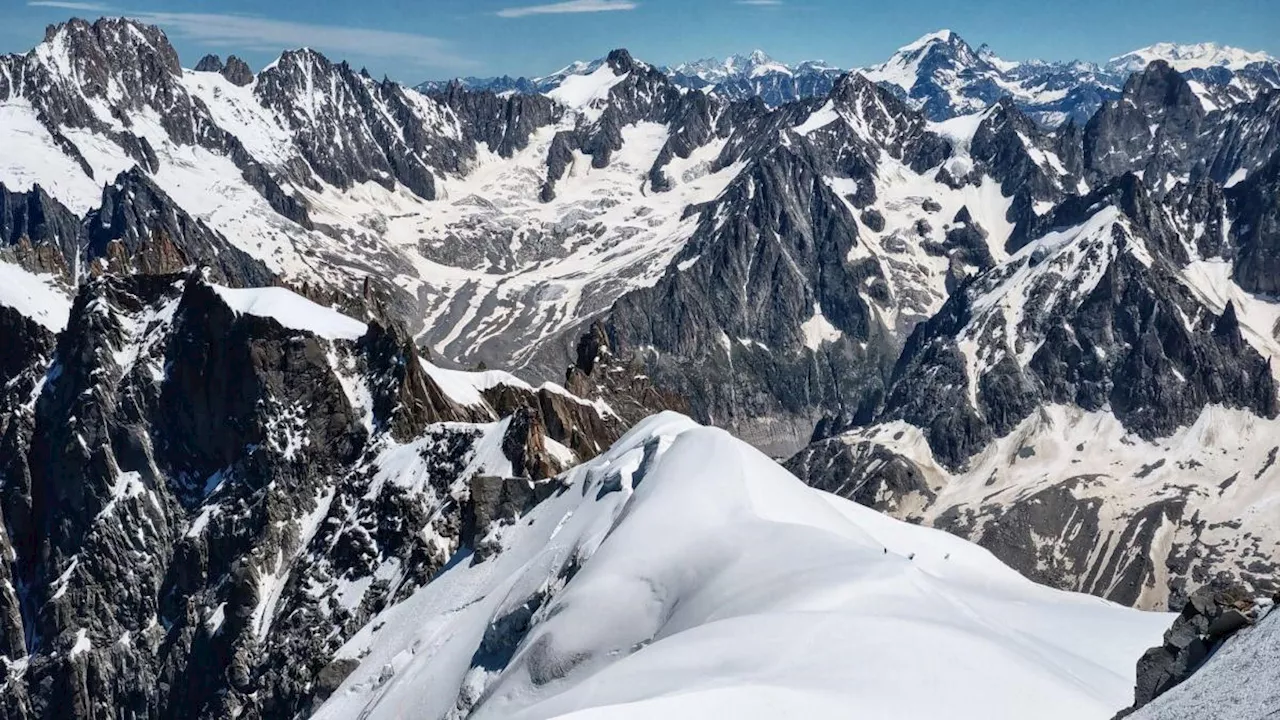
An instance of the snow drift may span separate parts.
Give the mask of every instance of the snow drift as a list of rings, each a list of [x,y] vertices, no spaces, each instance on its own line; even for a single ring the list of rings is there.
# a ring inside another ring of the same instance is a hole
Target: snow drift
[[[642,422],[605,454],[561,477],[552,496],[514,524],[494,530],[503,551],[481,563],[462,552],[434,582],[375,618],[340,651],[334,664],[354,669],[316,717],[321,718],[547,718],[738,717],[997,718],[1107,718],[1131,699],[1134,659],[1160,637],[1170,618],[1035,585],[970,543],[938,531],[908,525],[805,486],[770,459],[722,431],[703,427],[669,412]]]

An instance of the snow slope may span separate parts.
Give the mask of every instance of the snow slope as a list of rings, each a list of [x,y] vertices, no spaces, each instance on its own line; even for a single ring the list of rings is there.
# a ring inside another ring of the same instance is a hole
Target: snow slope
[[[66,325],[70,314],[71,302],[64,292],[58,290],[51,276],[34,274],[17,265],[0,261],[0,306],[10,307],[55,333],[60,332]]]
[[[728,435],[668,412],[642,422],[607,453],[561,478],[562,488],[517,523],[495,531],[504,550],[481,564],[459,556],[435,581],[370,622],[338,654],[361,662],[315,717],[325,719],[406,717],[546,718],[741,717],[995,718],[1106,718],[1130,699],[1134,658],[1157,641],[1170,618],[1034,585],[977,547],[946,534],[899,522],[805,486],[763,455]]]
[[[263,288],[235,289],[213,285],[214,290],[230,308],[238,313],[273,318],[285,327],[307,331],[323,338],[353,340],[360,338],[368,330],[365,324],[331,309],[317,304],[284,288],[273,287]]]
[[[438,354],[463,363],[494,355],[519,368],[544,339],[607,309],[621,293],[655,283],[696,228],[696,216],[686,216],[685,208],[714,200],[743,168],[742,162],[713,172],[713,164],[724,143],[718,140],[666,166],[674,188],[658,194],[648,186],[648,174],[669,136],[665,126],[644,122],[622,127],[623,146],[607,168],[593,168],[590,157],[577,153],[551,202],[539,201],[548,154],[560,125],[536,131],[528,147],[507,160],[481,148],[477,161],[465,176],[442,179],[440,200],[430,203],[403,193],[391,193],[371,184],[343,198],[332,192],[312,199],[318,221],[350,228],[372,215],[384,230],[375,240],[402,254],[412,265],[394,281],[411,293],[426,298],[422,337]]]
[[[1245,410],[1208,406],[1194,423],[1167,438],[1149,442],[1126,430],[1110,412],[1088,412],[1074,407],[1051,405],[1032,415],[1006,436],[996,440],[961,472],[950,472],[936,461],[921,430],[897,420],[852,432],[840,438],[851,445],[868,440],[914,462],[937,498],[913,519],[930,525],[948,514],[978,513],[975,539],[989,530],[998,538],[1003,527],[988,517],[994,512],[1024,503],[1072,479],[1083,479],[1069,491],[1080,503],[1097,502],[1098,543],[1092,555],[1076,569],[1082,589],[1105,596],[1114,580],[1104,570],[1114,558],[1137,552],[1124,546],[1125,531],[1145,509],[1164,501],[1193,503],[1200,527],[1167,523],[1151,549],[1157,581],[1145,587],[1135,603],[1138,607],[1161,608],[1168,602],[1165,563],[1176,555],[1175,549],[1202,542],[1222,557],[1202,555],[1188,561],[1205,572],[1230,568],[1237,572],[1280,551],[1280,503],[1272,490],[1280,474],[1273,455],[1280,421],[1256,417]],[[1061,536],[1040,534],[1034,539],[1043,569],[1067,559],[1066,550],[1088,519],[1083,511],[1068,522]]]

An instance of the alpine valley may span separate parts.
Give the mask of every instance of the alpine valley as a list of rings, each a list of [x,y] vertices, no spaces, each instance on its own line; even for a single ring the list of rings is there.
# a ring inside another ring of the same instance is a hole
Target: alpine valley
[[[710,717],[1079,718],[1239,718],[1274,711],[1280,525],[1280,61],[1217,44],[1151,46],[1103,63],[1008,61],[945,30],[923,37],[872,68],[777,63],[762,52],[659,68],[619,50],[541,78],[466,78],[404,87],[308,49],[288,50],[258,72],[237,57],[206,56],[188,70],[159,28],[123,18],[56,24],[30,52],[0,56],[0,717],[17,719]]]

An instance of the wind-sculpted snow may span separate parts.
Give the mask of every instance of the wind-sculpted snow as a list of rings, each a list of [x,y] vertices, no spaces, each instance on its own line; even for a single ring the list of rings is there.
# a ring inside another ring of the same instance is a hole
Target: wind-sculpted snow
[[[423,717],[527,718],[570,717],[610,718],[802,715],[845,718],[853,707],[870,716],[1105,719],[1130,698],[1133,659],[1168,623],[1168,616],[1131,611],[1100,600],[1035,586],[976,547],[941,532],[913,527],[805,486],[757,451],[718,430],[703,428],[679,415],[665,414],[643,421],[601,457],[557,480],[557,492],[527,515],[494,531],[502,551],[481,562],[464,554],[427,587],[375,618],[339,653],[360,663],[316,717],[321,719]]]
[[[367,326],[330,308],[323,307],[284,288],[266,288],[236,289],[213,286],[215,292],[234,312],[271,318],[286,327],[303,330],[328,339],[356,340],[367,332]]]

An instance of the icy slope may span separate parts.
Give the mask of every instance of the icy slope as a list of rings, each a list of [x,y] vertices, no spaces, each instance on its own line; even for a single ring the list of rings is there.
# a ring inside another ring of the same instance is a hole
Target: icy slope
[[[602,457],[567,474],[559,491],[521,520],[497,531],[502,552],[482,563],[460,555],[437,580],[366,625],[338,654],[361,661],[317,718],[473,717],[532,718],[567,716],[587,718],[696,717],[728,712],[735,717],[848,717],[853,707],[864,717],[1105,718],[1129,699],[1133,658],[1162,631],[1169,618],[1033,585],[977,547],[940,532],[909,526],[805,486],[761,454],[720,430],[703,428],[676,414],[663,414],[642,422]]]

